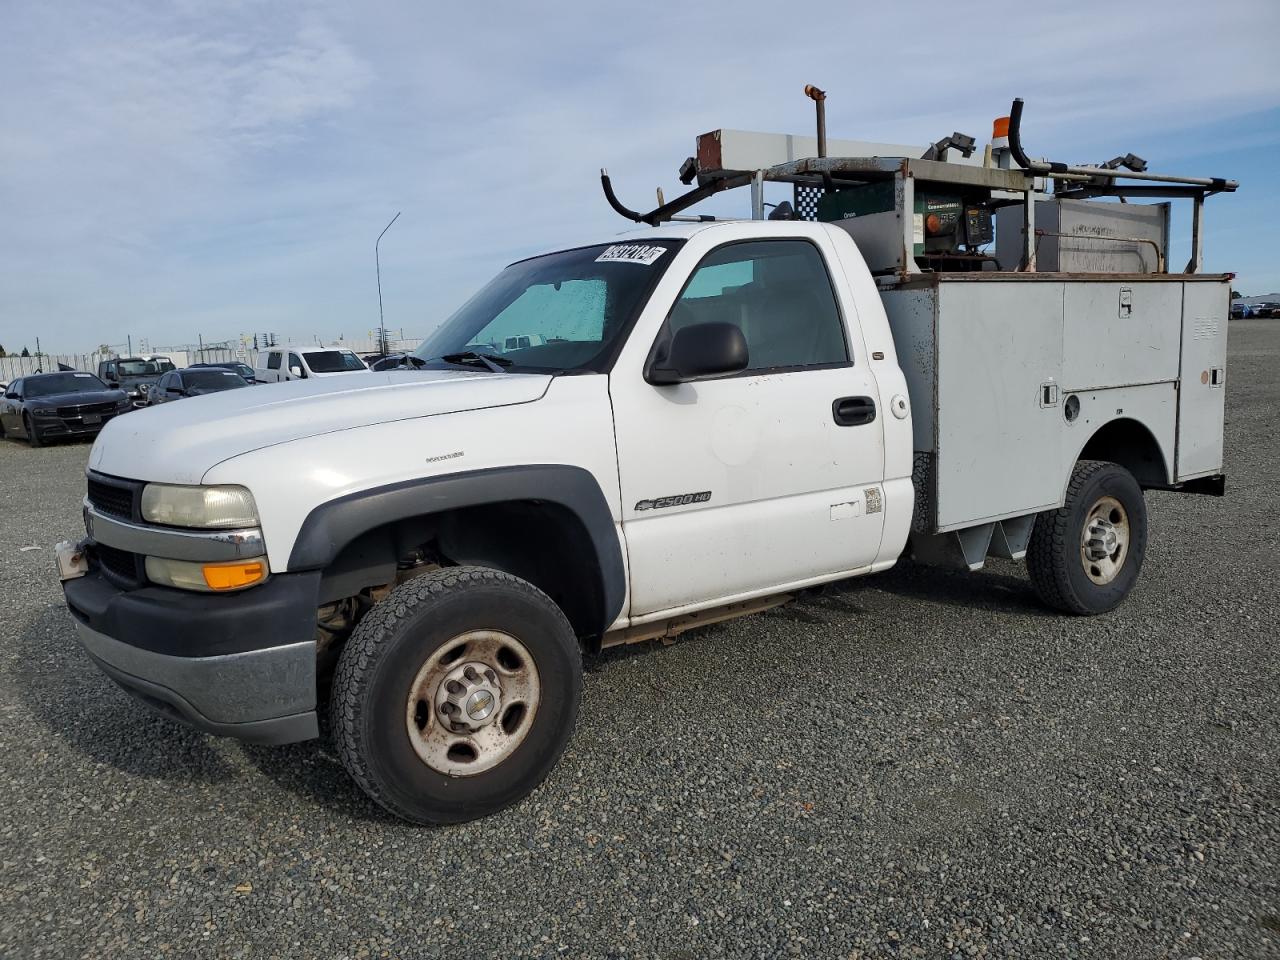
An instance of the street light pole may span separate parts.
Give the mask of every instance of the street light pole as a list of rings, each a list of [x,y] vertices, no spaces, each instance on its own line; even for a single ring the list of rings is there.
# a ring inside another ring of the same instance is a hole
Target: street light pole
[[[379,353],[386,353],[386,334],[383,316],[383,307],[380,280],[380,259],[379,246],[382,238],[401,214],[397,212],[379,235],[375,244],[375,261],[377,274],[380,326]]]

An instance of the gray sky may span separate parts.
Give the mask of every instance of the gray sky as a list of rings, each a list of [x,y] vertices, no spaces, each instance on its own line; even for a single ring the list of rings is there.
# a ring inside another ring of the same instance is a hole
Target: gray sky
[[[608,166],[624,203],[648,205],[656,186],[678,193],[676,170],[700,132],[721,127],[809,133],[813,121],[804,83],[826,88],[831,136],[924,143],[957,129],[984,140],[1015,94],[1028,101],[1023,133],[1030,151],[1066,161],[1099,161],[1132,149],[1163,171],[1240,178],[1242,193],[1208,202],[1207,268],[1235,271],[1246,294],[1280,290],[1273,238],[1279,217],[1274,161],[1280,141],[1280,5],[1273,1],[1004,8],[974,3],[834,4],[817,14],[779,15],[777,4],[501,4],[193,2],[159,5],[104,0],[8,1],[0,43],[0,343],[13,352],[39,335],[46,351],[79,351],[132,337],[170,346],[267,330],[304,339],[363,336],[377,324],[373,240],[397,209],[404,214],[382,242],[383,288],[388,327],[423,334],[507,261],[540,249],[601,239],[627,227],[600,198],[597,169]],[[742,214],[746,195],[708,208]]]

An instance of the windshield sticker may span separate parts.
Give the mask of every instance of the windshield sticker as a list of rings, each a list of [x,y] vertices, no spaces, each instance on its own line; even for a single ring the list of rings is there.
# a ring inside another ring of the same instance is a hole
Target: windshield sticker
[[[87,378],[93,376],[88,373],[76,373],[72,376],[83,378]]]
[[[666,252],[666,247],[637,244],[616,244],[608,247],[602,254],[597,257],[595,262],[632,262],[650,266]]]

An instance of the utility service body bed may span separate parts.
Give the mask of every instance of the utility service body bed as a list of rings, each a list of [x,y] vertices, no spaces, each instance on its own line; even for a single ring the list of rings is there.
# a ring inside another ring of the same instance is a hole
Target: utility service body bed
[[[1142,447],[1146,469],[1137,479],[1146,487],[1170,487],[1221,474],[1228,276],[1224,275],[1090,275],[1047,273],[924,273],[880,288],[912,403],[917,512],[912,527],[919,536],[969,530],[960,540],[970,566],[987,550],[1016,558],[1024,552],[1033,514],[1062,505],[1071,464],[1088,455],[1085,444],[1092,443],[1103,460],[1110,444]],[[930,550],[918,535],[916,549]]]

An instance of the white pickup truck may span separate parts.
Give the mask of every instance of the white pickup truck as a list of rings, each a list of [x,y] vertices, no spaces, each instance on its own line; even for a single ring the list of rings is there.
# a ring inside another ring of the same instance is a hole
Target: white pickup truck
[[[413,822],[470,820],[514,802],[536,787],[563,753],[578,714],[582,650],[661,635],[760,609],[804,588],[891,568],[908,551],[977,568],[987,554],[1026,559],[1034,588],[1049,605],[1072,614],[1099,614],[1119,604],[1138,579],[1148,537],[1144,488],[1221,491],[1222,386],[1228,283],[1226,276],[1154,275],[1084,280],[1049,273],[981,282],[972,274],[936,274],[881,292],[849,233],[835,224],[759,220],[669,225],[513,263],[425,340],[412,368],[230,392],[150,409],[109,423],[91,450],[84,512],[89,539],[59,551],[65,594],[85,649],[107,674],[152,706],[210,732],[277,744],[318,736],[317,711],[326,698],[338,752],[351,775],[380,805]],[[973,298],[981,288],[1019,307],[999,322]],[[531,336],[531,346],[494,353],[512,336]],[[1132,315],[1114,324],[1117,296]]]

